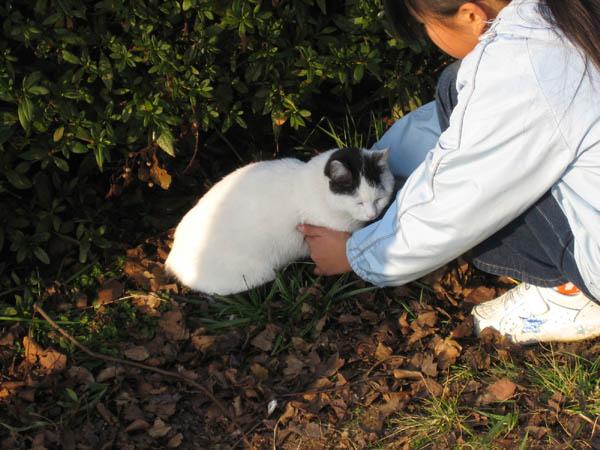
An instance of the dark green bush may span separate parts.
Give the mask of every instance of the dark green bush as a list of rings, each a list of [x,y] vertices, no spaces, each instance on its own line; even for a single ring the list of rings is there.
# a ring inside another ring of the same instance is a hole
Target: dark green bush
[[[4,283],[40,263],[43,271],[61,271],[65,264],[87,261],[91,252],[110,245],[105,236],[116,197],[125,190],[147,199],[156,193],[145,186],[156,184],[167,190],[171,182],[170,170],[179,163],[178,172],[200,148],[215,142],[226,142],[246,159],[250,151],[248,142],[266,143],[281,135],[303,132],[300,128],[313,125],[319,117],[344,113],[346,106],[356,115],[375,106],[399,114],[415,105],[430,86],[431,63],[423,50],[392,38],[384,31],[381,0],[330,1],[326,0],[133,0],[129,1],[3,0],[0,6],[2,29],[0,44],[0,274],[4,274]]]

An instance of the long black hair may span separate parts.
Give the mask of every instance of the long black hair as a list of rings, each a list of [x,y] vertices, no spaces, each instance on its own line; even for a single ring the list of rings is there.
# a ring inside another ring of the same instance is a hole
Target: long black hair
[[[540,12],[547,21],[561,30],[568,39],[581,49],[588,59],[600,70],[600,0],[540,0]],[[387,16],[395,31],[402,36],[412,38],[421,37],[420,28],[414,18],[416,16],[431,15],[442,18],[454,15],[466,1],[462,0],[384,0]],[[471,0],[475,3],[481,0]]]

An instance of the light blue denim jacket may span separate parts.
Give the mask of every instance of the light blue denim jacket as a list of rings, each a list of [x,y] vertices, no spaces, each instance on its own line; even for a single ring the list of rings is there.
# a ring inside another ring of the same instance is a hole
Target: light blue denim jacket
[[[347,254],[353,270],[361,277],[377,285],[400,285],[418,278],[447,263],[491,236],[520,215],[550,189],[568,219],[574,235],[575,258],[588,288],[600,300],[600,72],[591,62],[587,68],[581,53],[559,32],[551,27],[537,11],[538,0],[513,0],[499,15],[476,47],[463,61],[458,74],[458,103],[451,116],[449,128],[441,134],[433,104],[426,105],[395,124],[374,147],[391,147],[391,165],[396,174],[411,175],[382,220],[354,233],[347,243]]]

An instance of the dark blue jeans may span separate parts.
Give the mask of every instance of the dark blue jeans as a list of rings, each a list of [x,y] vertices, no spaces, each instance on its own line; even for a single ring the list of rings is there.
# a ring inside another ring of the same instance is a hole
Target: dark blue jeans
[[[554,197],[548,192],[517,219],[473,249],[468,256],[476,267],[491,274],[508,276],[541,287],[551,287],[571,282],[583,291],[589,298],[593,298],[585,285],[574,258],[574,238],[568,221]],[[460,60],[446,67],[442,73],[437,85],[436,102],[439,120],[443,131],[448,127],[450,115],[457,102],[456,81]]]

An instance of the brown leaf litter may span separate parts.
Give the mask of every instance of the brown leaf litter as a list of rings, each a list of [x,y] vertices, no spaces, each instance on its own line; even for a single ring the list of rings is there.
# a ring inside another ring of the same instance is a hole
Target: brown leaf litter
[[[321,317],[315,317],[323,291],[316,287],[299,321],[282,324],[273,320],[261,329],[234,329],[216,334],[202,325],[206,308],[160,300],[154,305],[149,299],[160,299],[151,289],[167,290],[171,280],[160,271],[165,254],[164,245],[145,245],[129,251],[125,269],[127,280],[108,280],[98,296],[106,308],[123,295],[124,284],[143,290],[131,303],[157,318],[157,327],[150,339],[132,329],[129,340],[114,347],[124,358],[178,373],[200,384],[206,392],[180,380],[120,364],[95,361],[77,352],[72,357],[39,345],[21,331],[5,329],[0,340],[0,352],[22,342],[26,351],[23,360],[16,359],[8,377],[0,382],[1,421],[18,428],[47,416],[50,425],[18,433],[1,442],[0,448],[23,448],[35,442],[40,448],[181,448],[242,448],[244,430],[255,449],[313,449],[378,447],[414,449],[415,437],[409,433],[397,434],[390,421],[422,414],[425,406],[456,399],[462,411],[471,411],[468,426],[486,437],[491,420],[481,412],[505,418],[517,406],[521,412],[516,429],[498,435],[492,444],[502,448],[518,448],[527,432],[529,448],[542,448],[548,437],[577,449],[583,436],[589,443],[592,426],[584,420],[574,421],[564,409],[568,399],[558,394],[541,400],[536,390],[507,375],[494,376],[491,370],[498,362],[535,361],[535,355],[509,345],[493,331],[485,331],[480,341],[472,336],[473,327],[468,312],[472,304],[503,291],[503,287],[484,285],[478,274],[463,264],[451,265],[434,279],[435,298],[406,287],[383,290],[337,302]],[[432,448],[458,448],[468,437],[455,429],[435,441]],[[82,410],[61,406],[67,388],[78,395]],[[205,392],[217,398],[227,411],[226,415]],[[578,353],[599,351],[588,345],[577,349]],[[96,399],[98,385],[103,389],[101,397]],[[534,415],[545,408],[550,414]],[[570,435],[559,434],[564,427]],[[50,423],[62,423],[60,429]]]

